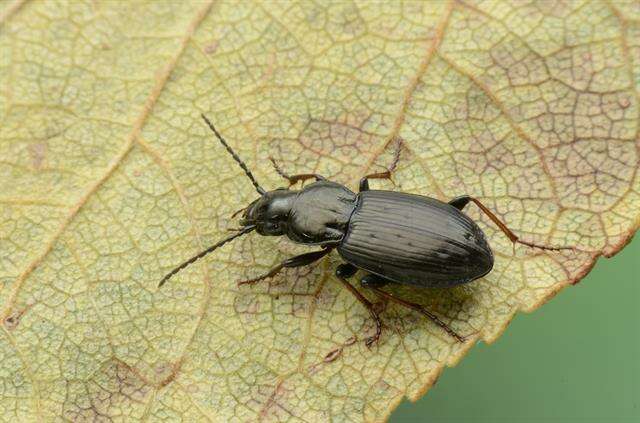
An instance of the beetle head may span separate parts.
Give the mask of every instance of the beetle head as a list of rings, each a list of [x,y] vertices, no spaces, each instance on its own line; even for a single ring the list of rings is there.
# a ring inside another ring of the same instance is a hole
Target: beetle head
[[[276,236],[283,235],[287,230],[287,223],[294,199],[298,193],[281,188],[267,192],[248,206],[244,213],[240,223],[243,226],[255,225],[257,232],[261,235],[267,235]]]

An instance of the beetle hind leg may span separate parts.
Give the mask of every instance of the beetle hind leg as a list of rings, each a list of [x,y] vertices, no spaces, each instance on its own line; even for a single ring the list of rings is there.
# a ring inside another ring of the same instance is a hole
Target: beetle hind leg
[[[357,268],[350,264],[346,263],[338,266],[335,273],[337,277],[342,283],[345,288],[368,310],[376,325],[376,333],[365,340],[365,343],[368,348],[380,339],[382,324],[378,313],[374,305],[357,290],[347,279],[353,276],[356,272]]]
[[[575,247],[556,247],[539,244],[520,239],[516,234],[507,227],[505,223],[500,220],[493,212],[477,199],[468,195],[463,195],[453,199],[448,203],[451,205],[462,211],[465,206],[470,202],[472,202],[478,206],[484,214],[488,216],[509,239],[513,244],[517,243],[531,247],[546,250],[551,250],[555,251],[562,250],[575,250]]]
[[[427,317],[451,336],[461,343],[465,341],[465,337],[461,336],[434,314],[430,312],[420,305],[419,304],[410,302],[399,298],[381,289],[374,284],[372,285],[368,285],[367,287],[376,293],[380,297],[416,311]]]

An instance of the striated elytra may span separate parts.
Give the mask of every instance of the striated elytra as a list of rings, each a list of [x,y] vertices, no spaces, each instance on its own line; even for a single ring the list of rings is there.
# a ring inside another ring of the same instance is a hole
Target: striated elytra
[[[550,247],[521,240],[485,206],[477,199],[467,195],[458,197],[446,203],[433,198],[399,192],[369,189],[369,179],[389,179],[399,160],[400,142],[391,166],[387,171],[364,176],[360,181],[358,194],[353,192],[343,185],[327,180],[319,174],[286,175],[272,159],[277,172],[289,182],[289,186],[310,179],[316,180],[298,191],[283,187],[268,192],[262,188],[246,165],[231,148],[210,121],[202,114],[205,122],[252,182],[260,197],[241,210],[243,215],[236,233],[213,245],[175,268],[160,281],[159,287],[181,270],[223,245],[254,230],[262,236],[286,236],[296,243],[318,246],[319,250],[288,258],[263,275],[239,282],[240,285],[255,283],[273,276],[283,269],[309,265],[336,249],[345,262],[336,268],[336,277],[366,307],[376,324],[376,332],[365,340],[368,347],[379,339],[382,325],[378,312],[372,303],[347,281],[359,268],[369,273],[360,280],[362,286],[380,297],[420,312],[460,342],[465,340],[436,316],[418,304],[397,297],[382,289],[388,283],[406,284],[422,287],[449,287],[470,282],[487,274],[493,267],[494,257],[483,231],[462,210],[470,202],[475,203],[513,242],[548,250],[572,249],[569,247]]]

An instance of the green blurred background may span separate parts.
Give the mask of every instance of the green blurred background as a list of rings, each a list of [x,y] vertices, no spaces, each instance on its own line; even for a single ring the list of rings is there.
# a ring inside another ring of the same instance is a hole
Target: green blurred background
[[[611,259],[601,258],[591,272],[579,283],[562,291],[549,302],[531,314],[518,314],[502,336],[493,345],[479,344],[454,368],[445,369],[438,382],[425,396],[415,403],[404,400],[391,416],[390,422],[560,422],[583,421],[612,422],[640,422],[640,262],[640,235]]]

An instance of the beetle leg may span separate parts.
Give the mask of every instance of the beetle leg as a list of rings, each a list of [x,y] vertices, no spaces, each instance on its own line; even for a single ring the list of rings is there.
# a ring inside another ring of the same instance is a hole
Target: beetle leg
[[[522,240],[505,225],[496,215],[477,199],[468,195],[465,195],[454,198],[448,203],[461,211],[469,202],[475,203],[480,208],[483,213],[487,215],[514,244],[519,243],[534,248],[539,248],[545,250],[574,250],[574,247],[553,247]]]
[[[247,280],[239,281],[237,285],[254,284],[260,281],[274,276],[284,268],[293,268],[308,265],[316,261],[329,253],[333,248],[325,248],[325,249],[308,253],[307,253],[292,257],[283,261],[268,272],[260,276]]]
[[[318,181],[327,179],[318,174],[305,174],[289,175],[284,172],[273,158],[269,156],[269,158],[273,165],[277,173],[285,179],[287,179],[289,183],[289,187],[300,181],[304,181],[310,179],[314,179]]]
[[[449,204],[461,211],[462,211],[467,204],[468,204],[471,199],[471,197],[467,195],[464,195],[456,197],[448,202],[448,204]]]
[[[368,300],[356,289],[349,283],[347,279],[355,274],[358,269],[354,266],[346,263],[338,266],[335,273],[337,277],[342,283],[356,298],[360,303],[364,305],[374,320],[376,325],[376,333],[365,340],[366,347],[370,348],[373,343],[377,342],[381,334],[381,328],[382,326],[380,318],[373,304]]]
[[[417,311],[427,317],[453,337],[460,342],[464,342],[465,338],[457,333],[435,315],[424,308],[419,304],[410,302],[399,298],[387,292],[382,290],[375,286],[369,286],[368,288],[374,291],[379,296],[411,309]]]
[[[375,173],[367,175],[362,178],[359,183],[359,192],[368,191],[369,187],[368,179],[387,179],[391,180],[391,175],[397,166],[400,157],[401,145],[402,143],[399,139],[397,145],[393,160],[390,167],[386,171],[382,172]]]

